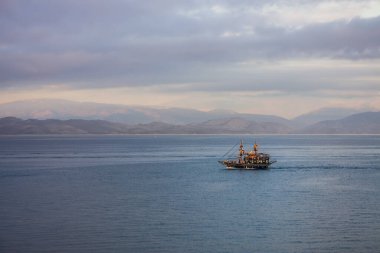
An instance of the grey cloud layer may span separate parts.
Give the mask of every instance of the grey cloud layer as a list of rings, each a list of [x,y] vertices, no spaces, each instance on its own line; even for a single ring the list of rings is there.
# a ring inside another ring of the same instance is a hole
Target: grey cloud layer
[[[198,83],[194,89],[213,89],[216,84],[222,89],[228,89],[232,84],[242,90],[249,89],[282,89],[302,86],[295,84],[304,80],[305,76],[298,76],[290,85],[285,85],[275,78],[270,77],[271,73],[247,71],[237,69],[240,63],[250,61],[272,61],[288,59],[313,58],[350,59],[380,59],[380,17],[366,19],[356,18],[349,21],[339,20],[326,23],[310,24],[300,28],[284,27],[272,24],[270,20],[259,13],[252,14],[247,8],[257,8],[269,2],[257,1],[252,4],[247,1],[236,2],[228,1],[221,2],[230,11],[226,11],[211,3],[206,5],[201,1],[120,1],[114,1],[2,1],[0,5],[0,85],[4,87],[54,83],[79,84],[90,87],[117,86],[130,86],[191,83]],[[326,81],[326,87],[334,84],[334,79]],[[255,81],[261,85],[251,85]],[[204,84],[211,84],[208,88]]]

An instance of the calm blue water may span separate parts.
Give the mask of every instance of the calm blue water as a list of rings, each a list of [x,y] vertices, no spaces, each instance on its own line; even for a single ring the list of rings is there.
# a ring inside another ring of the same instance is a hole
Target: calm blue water
[[[248,142],[258,141],[262,151],[270,153],[278,162],[268,171],[227,171],[216,162],[230,148],[239,141],[240,136],[23,136],[2,136],[0,140],[0,252],[221,252],[380,252],[380,136],[255,136],[242,136]]]

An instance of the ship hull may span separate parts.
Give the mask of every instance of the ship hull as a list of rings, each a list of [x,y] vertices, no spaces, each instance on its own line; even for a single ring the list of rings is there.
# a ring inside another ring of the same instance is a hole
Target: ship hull
[[[219,161],[219,163],[221,163],[223,165],[228,169],[243,170],[264,170],[268,169],[271,164],[275,162],[263,163],[240,163],[236,161],[230,161],[226,160],[224,161]]]

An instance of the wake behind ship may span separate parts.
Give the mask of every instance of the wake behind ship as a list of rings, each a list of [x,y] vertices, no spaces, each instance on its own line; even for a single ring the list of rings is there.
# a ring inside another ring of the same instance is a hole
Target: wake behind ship
[[[271,160],[271,159],[270,155],[265,153],[259,153],[258,150],[258,146],[256,143],[253,145],[253,149],[247,152],[244,150],[243,141],[241,141],[240,144],[239,151],[237,159],[233,160],[222,160],[218,162],[222,164],[228,169],[245,169],[249,170],[260,169],[268,169],[268,167],[272,164],[276,162],[277,161]]]

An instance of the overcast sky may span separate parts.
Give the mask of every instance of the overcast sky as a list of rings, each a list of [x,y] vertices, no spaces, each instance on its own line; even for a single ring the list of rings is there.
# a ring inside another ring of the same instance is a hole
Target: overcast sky
[[[311,1],[306,0],[290,1],[272,0],[248,1],[244,0],[208,1],[184,1],[168,0],[146,1],[102,0],[87,1],[67,0],[63,1],[45,0],[0,0],[0,103],[20,100],[42,98],[59,98],[83,101],[171,107],[184,107],[204,110],[223,109],[254,113],[271,114],[292,117],[308,111],[324,107],[362,107],[380,109],[380,1]]]

